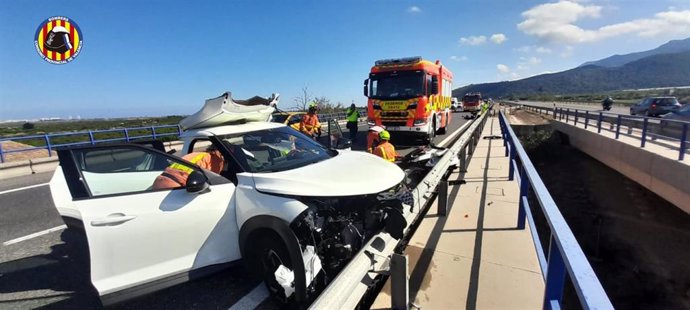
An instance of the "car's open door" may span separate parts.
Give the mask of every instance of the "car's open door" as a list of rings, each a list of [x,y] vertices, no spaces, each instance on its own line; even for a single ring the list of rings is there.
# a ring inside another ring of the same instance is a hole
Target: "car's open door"
[[[93,146],[62,150],[58,152],[60,163],[50,184],[55,205],[62,216],[81,222],[89,243],[92,283],[107,303],[128,297],[129,293],[136,295],[138,288],[145,284],[148,291],[180,282],[185,279],[189,270],[239,259],[238,230],[236,226],[234,201],[235,185],[226,179],[209,171],[203,170],[177,157],[140,145],[124,144],[120,145]],[[190,172],[208,183],[208,187],[196,192],[189,192],[191,185],[179,184],[168,186],[161,185],[159,177],[167,172],[170,166]]]

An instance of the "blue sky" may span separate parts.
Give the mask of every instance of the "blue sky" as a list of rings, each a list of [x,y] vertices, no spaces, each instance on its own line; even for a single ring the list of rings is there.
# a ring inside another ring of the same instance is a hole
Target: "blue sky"
[[[562,71],[599,58],[653,48],[669,40],[690,37],[690,0],[636,1],[597,0],[581,1],[523,1],[501,0],[469,1],[224,1],[199,3],[191,1],[60,1],[50,5],[37,1],[3,1],[0,19],[3,42],[0,51],[0,120],[48,117],[101,117],[152,116],[193,113],[208,99],[230,89],[237,99],[280,92],[282,108],[294,107],[293,100],[305,85],[313,95],[328,97],[334,102],[365,104],[361,85],[376,59],[419,55],[432,60],[439,59],[455,73],[454,87],[474,83],[518,79],[545,72]],[[35,30],[44,19],[58,15],[68,17],[80,25],[85,41],[81,53],[73,62],[63,65],[52,65],[39,58],[33,44]]]

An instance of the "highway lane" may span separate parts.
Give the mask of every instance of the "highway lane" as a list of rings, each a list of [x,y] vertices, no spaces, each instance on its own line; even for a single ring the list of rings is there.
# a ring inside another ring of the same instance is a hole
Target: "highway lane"
[[[611,113],[627,115],[630,115],[629,111],[629,107],[614,105],[610,111],[603,111],[601,104],[593,104],[589,105],[583,104],[574,104],[555,102],[556,106],[560,108],[566,108],[591,111]],[[549,108],[554,108],[554,102],[544,102],[522,101],[517,102],[517,104],[521,104],[539,106]]]
[[[13,244],[0,246],[0,309],[50,308],[99,308],[99,302],[90,282],[88,271],[88,252],[87,243],[83,235],[71,230],[61,229]],[[41,186],[25,189],[21,188],[47,183],[53,173],[43,173],[0,181],[0,243],[63,225],[52,203],[48,186]],[[134,300],[117,305],[115,309],[150,309],[229,308],[258,285],[257,281],[250,280],[241,264],[208,277],[183,284]],[[446,134],[437,136],[432,142],[439,143],[466,122],[461,113],[455,113],[453,121]],[[357,141],[353,146],[354,150],[365,150],[367,125],[359,126]],[[408,144],[412,146],[398,146],[399,151],[403,156],[422,143],[407,143],[404,137],[397,137],[393,133],[393,143]],[[259,306],[264,309],[276,308],[269,299]]]

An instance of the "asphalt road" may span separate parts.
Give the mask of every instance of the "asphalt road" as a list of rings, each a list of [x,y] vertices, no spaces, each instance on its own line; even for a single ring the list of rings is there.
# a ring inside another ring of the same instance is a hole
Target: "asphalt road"
[[[62,227],[63,223],[53,205],[47,184],[53,172],[0,180],[0,275],[0,309],[63,309],[67,308],[90,309],[101,307],[96,293],[90,283],[87,241],[82,234]],[[115,305],[114,309],[227,309],[236,304],[246,302],[243,298],[260,285],[258,281],[251,280],[242,265],[238,264],[214,275],[179,285],[130,301]],[[422,143],[394,134],[392,140],[401,155],[405,155]],[[446,134],[435,137],[433,143],[438,144],[466,122],[462,113],[455,113],[454,118]],[[364,150],[366,142],[366,126],[360,126],[356,141],[353,145],[353,150]],[[258,307],[262,309],[272,309],[277,307],[267,298]],[[38,237],[30,235],[42,232]],[[46,233],[50,229],[56,229]]]

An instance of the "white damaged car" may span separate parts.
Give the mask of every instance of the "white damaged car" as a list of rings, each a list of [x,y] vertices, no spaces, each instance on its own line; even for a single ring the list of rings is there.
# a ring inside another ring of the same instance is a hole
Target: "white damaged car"
[[[51,193],[56,207],[68,226],[82,229],[88,240],[92,283],[104,304],[109,304],[173,285],[215,271],[231,262],[243,260],[250,271],[263,278],[272,296],[282,303],[305,303],[323,287],[361,248],[370,237],[383,230],[399,238],[406,224],[402,214],[403,204],[391,194],[399,190],[405,175],[399,167],[368,153],[328,149],[285,125],[266,122],[244,122],[239,124],[191,129],[181,135],[184,145],[181,153],[185,154],[211,145],[224,156],[223,170],[217,174],[165,152],[160,142],[148,146],[130,143],[81,147],[58,150],[60,164],[50,183]],[[154,189],[153,183],[171,164],[190,171],[186,184],[174,188]]]

